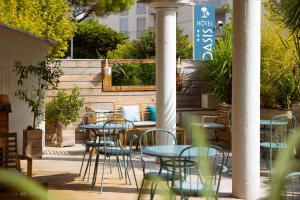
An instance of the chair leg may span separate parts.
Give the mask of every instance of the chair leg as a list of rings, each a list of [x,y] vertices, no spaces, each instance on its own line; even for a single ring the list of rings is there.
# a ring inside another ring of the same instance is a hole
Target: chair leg
[[[97,174],[98,168],[99,158],[99,154],[97,154],[96,157],[95,163],[93,176],[92,179],[92,187],[94,187],[96,183]]]
[[[82,172],[83,165],[85,158],[85,156],[88,151],[89,147],[87,145],[86,148],[84,152],[83,158],[81,164],[79,175],[80,176],[81,176],[81,172]]]
[[[90,152],[90,153],[87,164],[86,165],[85,172],[84,173],[83,180],[85,180],[86,172],[87,174],[88,167],[90,164],[92,157],[92,155],[93,147]]]
[[[118,156],[116,156],[118,170],[119,178],[120,179],[124,178],[123,177],[122,171],[121,168],[120,161]]]
[[[140,199],[142,192],[144,184],[145,179],[144,176],[141,184],[141,187],[139,191],[138,200],[140,200]]]
[[[102,172],[101,182],[100,187],[100,193],[104,192],[103,191],[103,184],[104,176],[104,172],[106,161],[106,156],[105,154],[104,158]]]
[[[124,171],[125,177],[125,181],[127,185],[127,181],[128,173],[125,160],[125,156],[123,154],[122,158],[123,157]]]
[[[110,174],[112,174],[112,168],[111,159],[109,155],[109,160],[110,170]]]
[[[136,185],[138,191],[138,185],[136,176],[133,164],[131,156],[129,156],[131,166],[133,173]]]

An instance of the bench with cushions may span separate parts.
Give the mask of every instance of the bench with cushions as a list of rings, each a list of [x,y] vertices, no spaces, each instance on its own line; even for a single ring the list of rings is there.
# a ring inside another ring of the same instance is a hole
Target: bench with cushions
[[[136,127],[155,127],[156,123],[156,106],[155,102],[137,103],[135,104],[123,102],[115,102],[113,106],[114,106],[113,114],[113,118],[118,119],[126,119],[132,121]]]

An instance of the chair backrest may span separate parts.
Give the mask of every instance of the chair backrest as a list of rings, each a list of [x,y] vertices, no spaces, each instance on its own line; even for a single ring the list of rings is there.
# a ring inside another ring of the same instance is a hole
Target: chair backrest
[[[104,123],[109,120],[109,115],[107,113],[103,112],[96,112],[92,111],[94,112],[87,112],[83,115],[82,120],[82,125],[87,125],[91,123],[91,122]],[[83,129],[85,136],[85,141],[89,141],[94,139],[94,132],[86,129]]]
[[[108,120],[109,120],[109,115],[107,113],[103,112],[87,112],[83,115],[82,120],[82,124],[85,125],[92,123],[95,123],[104,122]]]
[[[286,141],[290,134],[294,133],[295,132],[296,124],[296,119],[293,115],[286,114],[282,115],[274,116],[270,122],[270,134],[270,141],[279,143],[283,143]]]
[[[217,113],[217,117],[216,122],[220,124],[222,124],[226,126],[228,125],[228,113],[230,109],[231,111],[231,107],[228,105],[229,106],[221,104],[219,106],[218,104]]]
[[[185,148],[180,154],[179,160],[177,164],[180,174],[184,174],[186,178],[177,180],[178,184],[172,184],[179,186],[179,190],[182,197],[187,196],[205,196],[208,198],[212,196],[217,197],[218,194],[225,157],[223,150],[217,146],[210,145],[206,146],[193,146]]]
[[[105,142],[101,144],[99,143],[98,149],[104,147],[104,151],[110,148],[119,147],[117,148],[124,149],[128,149],[128,141],[129,143],[130,151],[134,140],[136,137],[136,132],[135,127],[132,121],[127,120],[123,119],[112,119],[114,120],[109,120],[105,122],[103,126],[102,131],[95,139],[100,141],[104,141]],[[113,147],[110,142],[114,143]]]
[[[140,149],[141,161],[144,174],[145,173],[158,170],[160,165],[159,164],[156,157],[151,156],[147,155],[147,156],[143,154],[143,152],[144,148],[158,145],[157,137],[162,138],[170,144],[177,144],[176,136],[171,132],[167,130],[154,128],[154,129],[149,130],[142,133],[139,140],[139,145]]]
[[[15,169],[19,171],[20,169],[19,163],[17,155],[18,150],[17,147],[17,133],[15,132],[10,133],[4,132],[0,132],[0,167]]]

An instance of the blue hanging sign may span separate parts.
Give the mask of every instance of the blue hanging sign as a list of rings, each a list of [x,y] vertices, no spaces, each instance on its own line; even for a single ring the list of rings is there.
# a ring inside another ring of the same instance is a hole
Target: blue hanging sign
[[[205,5],[195,4],[194,9],[194,59],[197,60],[212,60],[213,58],[212,51],[215,45],[215,7],[211,5]]]

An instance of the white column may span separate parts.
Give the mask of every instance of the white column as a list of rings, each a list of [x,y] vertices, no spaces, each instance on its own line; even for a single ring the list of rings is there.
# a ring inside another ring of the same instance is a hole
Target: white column
[[[157,95],[156,93],[157,112],[156,127],[166,129],[171,131],[175,133],[176,125],[176,8],[162,7],[156,7],[156,79]],[[160,143],[165,144],[167,143],[166,138],[159,138]]]
[[[260,56],[260,36],[261,0],[234,0],[233,5],[233,28],[234,32],[233,39],[233,97],[232,101],[233,133],[232,141],[233,145],[232,149],[233,165],[232,173],[233,185],[233,196],[248,200],[258,199],[260,192],[260,148],[259,144],[260,140]]]

